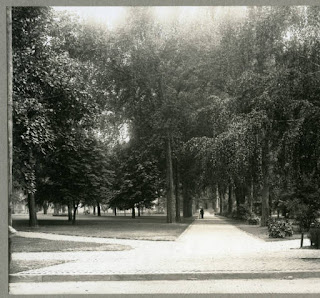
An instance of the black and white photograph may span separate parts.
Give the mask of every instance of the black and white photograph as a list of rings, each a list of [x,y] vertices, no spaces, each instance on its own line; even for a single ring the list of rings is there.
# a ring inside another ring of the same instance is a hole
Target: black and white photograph
[[[45,4],[41,6],[6,5],[6,69],[6,92],[8,151],[8,261],[8,294],[13,295],[111,295],[128,294],[146,297],[159,294],[189,294],[191,298],[201,294],[263,295],[320,295],[320,5],[174,6],[50,6]]]

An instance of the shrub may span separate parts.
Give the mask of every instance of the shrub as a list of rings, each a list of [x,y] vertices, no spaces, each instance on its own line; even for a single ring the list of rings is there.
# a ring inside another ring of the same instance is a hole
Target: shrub
[[[320,223],[318,222],[314,222],[316,223],[311,224],[310,229],[308,235],[309,240],[310,238],[311,246],[315,246],[316,248],[320,248]]]
[[[238,219],[238,212],[235,210],[233,210],[231,214],[231,218]]]
[[[258,216],[254,215],[252,215],[249,219],[248,217],[248,221],[247,219],[249,225],[259,225],[260,223],[260,218]]]
[[[292,224],[287,220],[278,220],[270,218],[267,222],[268,226],[269,237],[272,238],[283,238],[289,236],[289,237],[293,235],[293,231]]]
[[[231,215],[228,216],[239,220],[245,220],[249,223],[247,224],[255,225],[260,224],[260,218],[253,212],[252,212],[247,204],[240,204],[237,209],[232,211]]]
[[[237,215],[238,219],[247,220],[251,217],[253,213],[251,212],[249,207],[245,204],[240,204],[238,208],[237,209]]]

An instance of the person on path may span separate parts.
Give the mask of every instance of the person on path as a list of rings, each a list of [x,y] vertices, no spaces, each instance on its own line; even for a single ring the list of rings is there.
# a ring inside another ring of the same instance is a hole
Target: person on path
[[[203,208],[202,207],[200,210],[200,215],[203,220],[204,212]]]

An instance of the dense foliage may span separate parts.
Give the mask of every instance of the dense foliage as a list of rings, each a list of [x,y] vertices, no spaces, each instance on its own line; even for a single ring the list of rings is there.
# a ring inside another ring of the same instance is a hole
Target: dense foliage
[[[155,18],[153,8],[128,8],[126,23],[112,30],[99,26],[89,25],[74,15],[58,12],[48,8],[13,8],[14,94],[14,179],[29,195],[38,192],[36,201],[49,200],[71,205],[74,210],[80,205],[106,203],[119,208],[149,207],[161,189],[166,189],[168,221],[179,220],[180,200],[182,195],[184,216],[192,215],[192,198],[201,196],[208,189],[213,206],[218,206],[221,213],[238,214],[245,207],[253,224],[259,222],[256,214],[261,215],[261,224],[265,226],[272,211],[297,218],[307,229],[319,214],[320,156],[319,53],[320,11],[319,7],[250,7],[246,9],[225,8],[224,13],[215,8],[199,8],[199,17],[190,20],[176,9],[176,16],[165,21]],[[129,132],[130,142],[121,141],[123,129]]]

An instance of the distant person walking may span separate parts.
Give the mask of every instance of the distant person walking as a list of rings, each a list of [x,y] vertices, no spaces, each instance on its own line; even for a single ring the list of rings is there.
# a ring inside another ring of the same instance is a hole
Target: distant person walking
[[[202,207],[200,210],[200,216],[202,220],[204,216],[204,211]]]

